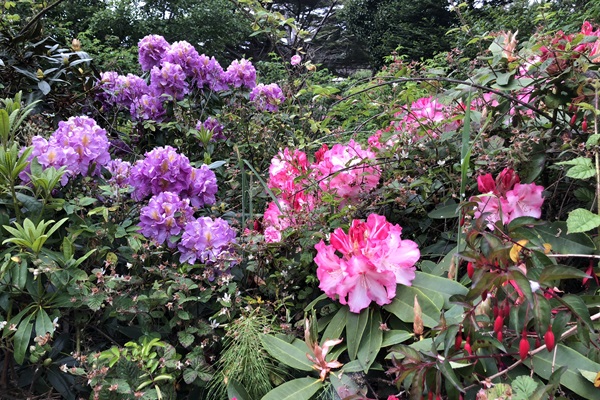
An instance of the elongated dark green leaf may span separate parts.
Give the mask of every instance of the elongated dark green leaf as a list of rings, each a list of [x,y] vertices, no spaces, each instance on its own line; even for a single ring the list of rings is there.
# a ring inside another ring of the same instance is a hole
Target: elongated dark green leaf
[[[559,254],[590,254],[597,248],[587,234],[583,233],[571,233],[567,234],[567,226],[565,222],[555,222],[549,225],[543,225],[534,227],[533,230],[537,232],[544,241],[552,246],[552,252]]]
[[[444,359],[443,361],[438,361],[438,369],[455,388],[464,394],[464,390],[461,386],[460,382],[457,377],[455,373],[448,360]]]
[[[383,338],[382,342],[381,347],[386,347],[401,343],[413,337],[413,333],[407,331],[401,330],[390,330],[383,333]]]
[[[227,386],[227,394],[229,399],[235,398],[238,400],[251,400],[249,395],[243,385],[236,380],[231,378],[229,378]]]
[[[428,213],[429,218],[436,219],[443,219],[458,218],[458,204],[450,204],[448,205],[444,205],[435,209]]]
[[[548,328],[550,324],[551,310],[550,302],[541,294],[535,294],[533,305],[533,312],[535,328],[537,332],[541,334],[545,332]]]
[[[51,320],[46,311],[42,308],[38,308],[36,313],[35,326],[35,336],[44,336],[48,331],[51,335],[54,331],[54,326]]]
[[[369,321],[363,334],[359,349],[358,348],[357,359],[363,364],[363,372],[367,373],[374,361],[381,348],[383,335],[381,328],[381,318],[380,311],[371,309],[370,312]]]
[[[313,395],[322,388],[323,384],[320,380],[313,378],[306,377],[292,380],[285,383],[277,387],[262,397],[262,400],[310,400]]]
[[[27,349],[30,342],[32,330],[33,330],[33,324],[31,321],[33,314],[29,314],[21,321],[13,338],[14,342],[14,357],[17,364],[22,364],[24,360]]]
[[[358,349],[369,318],[369,308],[362,310],[360,314],[348,313],[346,327],[346,333],[348,352],[350,360],[355,360],[358,352]]]
[[[346,325],[347,317],[350,309],[346,306],[339,309],[327,326],[322,336],[321,344],[326,340],[334,340],[340,338],[344,329]]]
[[[544,351],[537,354],[532,358],[533,370],[536,374],[545,379],[549,379],[553,371],[564,365],[568,369],[560,376],[560,384],[566,387],[584,398],[589,400],[596,399],[600,399],[600,390],[580,374],[579,370],[600,371],[600,364],[596,363],[574,350],[559,343],[556,347],[556,356],[551,352]]]
[[[303,353],[300,349],[280,338],[272,335],[263,334],[261,337],[261,342],[269,354],[280,362],[293,368],[305,371],[313,371],[311,363],[306,356],[310,349],[306,348],[306,352]]]
[[[438,324],[441,311],[424,293],[417,288],[403,286],[398,288],[397,294],[392,303],[384,306],[385,309],[395,315],[404,322],[414,322],[414,298],[416,295],[422,310],[422,318],[425,327],[433,327]]]
[[[425,288],[436,292],[444,298],[444,308],[450,308],[451,306],[449,300],[452,295],[465,295],[468,293],[468,289],[461,284],[453,280],[417,271],[415,274],[415,278],[412,283],[412,286],[421,289]]]
[[[587,325],[589,329],[594,329],[592,323],[590,316],[589,311],[586,305],[580,297],[573,295],[569,294],[562,297],[562,300],[573,313],[580,318]]]
[[[567,279],[573,279],[592,278],[585,273],[585,272],[575,268],[569,266],[561,265],[552,265],[544,268],[539,278],[539,282],[546,282],[554,280]]]
[[[10,128],[9,115],[5,109],[0,109],[0,138],[2,138],[4,144],[8,141],[10,130]]]

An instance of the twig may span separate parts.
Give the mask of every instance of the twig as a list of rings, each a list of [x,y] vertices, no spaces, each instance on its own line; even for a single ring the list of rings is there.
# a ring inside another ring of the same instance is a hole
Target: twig
[[[600,259],[600,255],[596,255],[576,254],[546,254],[547,257],[555,258],[572,257],[587,258],[591,258]]]

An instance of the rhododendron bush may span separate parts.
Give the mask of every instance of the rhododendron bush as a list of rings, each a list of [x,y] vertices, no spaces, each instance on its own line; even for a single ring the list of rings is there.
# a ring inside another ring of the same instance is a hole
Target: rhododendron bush
[[[395,57],[371,79],[323,81],[318,68],[300,48],[281,61],[279,81],[265,82],[265,66],[243,57],[225,67],[186,41],[169,42],[157,34],[139,41],[139,74],[99,71],[79,113],[26,136],[44,118],[18,96],[4,100],[0,115],[0,191],[1,195],[0,322],[2,329],[2,383],[12,385],[23,397],[54,393],[66,398],[338,399],[463,398],[599,398],[600,355],[597,328],[598,254],[600,159],[598,121],[600,29],[587,21],[578,32],[538,33],[528,40],[512,32],[497,32],[478,39],[487,49],[473,61],[448,57],[417,64]]]

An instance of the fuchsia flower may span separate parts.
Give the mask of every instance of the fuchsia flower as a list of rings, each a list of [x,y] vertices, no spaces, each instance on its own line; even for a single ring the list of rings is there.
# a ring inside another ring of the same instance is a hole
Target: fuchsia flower
[[[506,168],[494,180],[491,174],[482,175],[477,178],[478,182],[478,189],[485,196],[477,196],[471,197],[470,201],[475,201],[477,204],[474,216],[478,218],[485,216],[489,229],[493,230],[496,222],[500,221],[504,224],[508,224],[513,220],[519,217],[527,216],[537,218],[541,217],[541,209],[544,200],[542,194],[544,187],[532,183],[530,184],[521,184],[520,179],[513,169]]]
[[[373,301],[380,305],[389,304],[396,294],[397,283],[410,286],[415,276],[415,264],[421,256],[416,242],[401,239],[402,227],[388,223],[384,216],[371,213],[365,222],[354,219],[347,234],[339,227],[330,236],[330,245],[326,245],[323,240],[315,246],[317,253],[315,260],[321,290],[331,298],[338,298],[340,303],[349,305],[351,312],[358,313]]]

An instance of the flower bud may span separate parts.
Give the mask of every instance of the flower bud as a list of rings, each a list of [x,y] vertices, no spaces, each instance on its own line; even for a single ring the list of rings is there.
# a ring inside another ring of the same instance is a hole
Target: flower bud
[[[497,340],[500,342],[504,341],[503,340],[503,333],[504,332],[501,331],[497,332]]]
[[[582,128],[583,132],[587,132],[588,126],[587,120],[585,118],[582,123]]]
[[[467,274],[470,279],[472,279],[474,272],[474,267],[472,262],[468,262],[467,265]]]
[[[422,317],[422,310],[418,301],[417,296],[415,296],[414,299],[414,314],[413,331],[416,336],[421,336],[424,332],[424,325]]]
[[[570,125],[574,126],[576,122],[577,118],[577,114],[574,114],[571,119],[570,121]]]
[[[529,342],[526,335],[526,331],[523,331],[523,334],[519,344],[519,353],[521,360],[525,360],[529,354],[530,346]]]
[[[455,342],[455,348],[456,350],[460,350],[461,348],[463,338],[462,337],[462,333],[460,332],[456,335]]]
[[[501,332],[504,324],[504,319],[502,316],[498,316],[495,321],[494,324],[494,332],[499,333],[497,332]]]
[[[544,335],[544,341],[549,352],[550,352],[554,349],[555,343],[555,338],[554,334],[552,330],[552,326],[550,324],[547,331]]]

